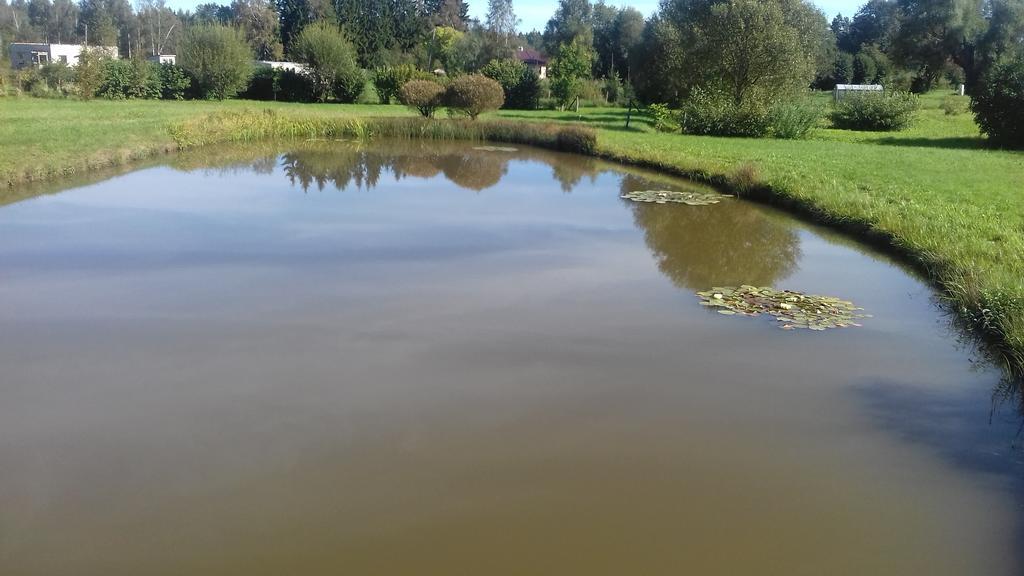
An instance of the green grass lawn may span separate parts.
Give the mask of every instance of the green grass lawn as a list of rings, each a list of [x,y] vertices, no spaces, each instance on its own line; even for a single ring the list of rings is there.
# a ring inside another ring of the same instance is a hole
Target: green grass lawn
[[[174,150],[177,146],[167,130],[169,124],[209,113],[226,110],[266,109],[291,110],[306,116],[333,116],[341,114],[359,116],[408,114],[400,106],[303,104],[232,100],[222,101],[121,101],[99,100],[89,101],[22,98],[0,98],[0,182],[9,184],[69,174],[95,167],[121,163],[128,159],[144,157],[157,152]]]
[[[741,172],[759,197],[806,212],[818,220],[869,235],[891,245],[920,266],[981,329],[1000,343],[1018,368],[1024,366],[1024,152],[987,150],[969,113],[948,117],[939,107],[945,94],[926,95],[916,124],[900,133],[857,132],[818,128],[806,140],[775,140],[689,136],[654,132],[645,119],[634,116],[630,129],[625,129],[625,109],[587,108],[580,113],[551,111],[503,111],[488,116],[527,121],[579,123],[597,128],[600,154],[730,185]],[[167,129],[170,124],[217,111],[274,109],[287,116],[310,117],[409,115],[400,106],[285,104],[241,101],[201,102],[39,100],[25,98],[0,100],[0,180],[11,184],[113,164],[176,147]]]

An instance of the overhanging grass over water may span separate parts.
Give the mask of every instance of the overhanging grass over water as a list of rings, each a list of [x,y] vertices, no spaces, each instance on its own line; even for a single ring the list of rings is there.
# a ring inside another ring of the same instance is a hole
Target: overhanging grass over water
[[[558,147],[555,126],[590,126],[598,132],[597,155],[711,182],[806,214],[815,219],[892,248],[930,275],[964,316],[1003,351],[1008,366],[1019,371],[1024,365],[1024,204],[1020,197],[1024,182],[1024,153],[986,150],[969,115],[946,116],[940,108],[941,93],[926,98],[918,122],[906,132],[889,135],[818,129],[809,140],[787,141],[686,136],[654,133],[638,118],[624,130],[625,111],[612,109],[589,110],[580,115],[550,111],[498,113],[503,121],[459,122],[393,118],[410,114],[402,107],[263,104],[256,110],[247,102],[96,102],[7,100],[0,103],[0,178],[9,184],[107,165],[177,147],[272,138],[356,138],[365,136],[504,141]],[[170,123],[179,141],[175,142],[166,129]]]

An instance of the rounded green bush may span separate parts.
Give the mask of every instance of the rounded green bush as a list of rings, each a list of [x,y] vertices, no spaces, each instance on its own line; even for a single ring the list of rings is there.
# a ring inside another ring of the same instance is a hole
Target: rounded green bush
[[[497,81],[479,74],[472,74],[458,77],[449,84],[445,97],[445,103],[452,112],[467,115],[474,120],[482,113],[498,109],[503,105],[505,98],[503,89]]]
[[[989,136],[990,141],[997,145],[1016,148],[1024,148],[1024,58],[1015,61],[996,65],[987,73],[973,95],[971,107],[981,131]]]
[[[757,103],[739,104],[721,92],[695,88],[684,103],[679,113],[680,124],[684,133],[700,135],[763,137],[770,134],[772,126],[771,108]]]
[[[442,105],[445,92],[445,88],[436,82],[428,80],[413,80],[405,83],[400,89],[398,95],[400,101],[407,106],[416,110],[424,117],[432,117],[436,109]]]
[[[897,131],[905,129],[912,123],[915,113],[920,106],[918,96],[904,92],[894,92],[884,95],[875,93],[853,94],[846,95],[836,105],[830,116],[833,126],[840,129],[875,131]]]

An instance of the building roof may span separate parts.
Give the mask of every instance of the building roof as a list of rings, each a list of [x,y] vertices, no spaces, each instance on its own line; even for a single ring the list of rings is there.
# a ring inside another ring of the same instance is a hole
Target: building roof
[[[69,44],[40,42],[13,42],[8,45],[12,48],[17,47],[34,47],[50,49],[82,49],[82,44]],[[113,46],[89,46],[90,49],[95,48],[100,48],[108,50],[117,48]]]
[[[521,47],[515,52],[515,57],[521,61],[528,64],[532,64],[547,65],[547,59],[538,52],[539,51]]]

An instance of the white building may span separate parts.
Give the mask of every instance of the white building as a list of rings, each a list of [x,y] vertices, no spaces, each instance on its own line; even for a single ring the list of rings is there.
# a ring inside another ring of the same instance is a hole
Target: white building
[[[884,87],[882,85],[874,84],[864,84],[860,85],[850,84],[836,84],[833,93],[834,100],[837,102],[841,100],[844,95],[850,93],[880,93],[884,91]]]
[[[289,70],[298,73],[305,73],[307,69],[306,65],[302,63],[283,61],[255,61],[255,65],[259,67],[270,68],[276,70]]]
[[[159,64],[169,64],[173,65],[176,64],[176,54],[161,54],[147,57],[147,60]]]
[[[77,65],[83,46],[72,44],[24,43],[12,43],[9,48],[11,67],[18,69],[33,66],[40,66],[51,63],[62,62],[70,66]],[[113,58],[118,58],[118,47],[91,47],[89,48],[102,50]]]

